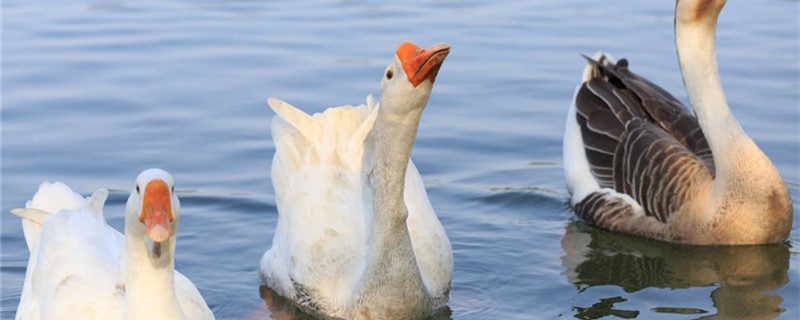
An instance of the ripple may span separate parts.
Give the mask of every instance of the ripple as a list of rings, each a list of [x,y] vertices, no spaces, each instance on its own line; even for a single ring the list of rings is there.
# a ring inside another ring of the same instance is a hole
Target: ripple
[[[497,296],[492,293],[497,292],[502,292],[504,288],[512,283],[512,277],[506,273],[500,272],[495,268],[488,265],[470,265],[459,268],[458,273],[477,275],[482,275],[481,281],[472,281],[466,282],[457,280],[458,278],[454,277],[454,283],[451,291],[450,300],[448,304],[453,313],[457,318],[474,319],[503,318],[503,313],[501,307],[504,301],[498,300]]]

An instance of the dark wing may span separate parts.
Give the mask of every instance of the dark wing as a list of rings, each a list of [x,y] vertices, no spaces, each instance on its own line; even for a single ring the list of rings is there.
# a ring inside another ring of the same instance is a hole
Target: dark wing
[[[625,59],[614,65],[608,62],[589,60],[595,67],[593,77],[584,83],[578,91],[575,101],[577,113],[587,159],[592,173],[599,185],[628,195],[642,207],[644,214],[666,223],[670,215],[687,201],[697,184],[713,179],[714,169],[711,151],[695,116],[672,96],[661,88],[629,71]],[[576,208],[576,213],[589,222],[614,229],[609,224],[633,213],[629,203],[606,193],[597,193],[586,197]]]
[[[616,73],[624,86],[638,97],[641,105],[649,117],[650,121],[657,124],[695,155],[700,158],[708,169],[711,175],[715,176],[715,171],[712,152],[695,115],[673,96],[657,85],[629,70],[627,60],[623,59],[614,68],[612,72]]]

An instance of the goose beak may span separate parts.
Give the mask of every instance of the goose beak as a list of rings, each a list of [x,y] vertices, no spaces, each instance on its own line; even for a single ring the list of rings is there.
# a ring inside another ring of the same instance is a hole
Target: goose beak
[[[154,180],[146,184],[142,209],[138,220],[145,225],[147,235],[154,244],[159,244],[169,238],[170,234],[170,223],[175,219],[171,207],[171,197],[170,190],[166,183],[162,180]]]
[[[398,47],[396,53],[401,62],[408,79],[415,88],[427,78],[433,83],[443,62],[450,50],[450,46],[446,44],[437,44],[425,49],[421,49],[416,45],[410,42],[405,42]]]

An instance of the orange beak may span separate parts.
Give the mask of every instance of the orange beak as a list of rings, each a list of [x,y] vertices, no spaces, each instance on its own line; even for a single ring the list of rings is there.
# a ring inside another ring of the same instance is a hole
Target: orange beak
[[[143,205],[139,218],[140,222],[144,223],[148,237],[154,242],[159,243],[168,239],[170,234],[170,223],[175,219],[171,209],[170,191],[166,183],[161,180],[153,180],[145,186]]]
[[[433,82],[444,60],[449,53],[450,46],[446,44],[437,44],[425,49],[421,49],[416,45],[410,42],[405,42],[398,47],[396,54],[400,60],[403,68],[409,80],[415,88],[426,79],[430,79]]]

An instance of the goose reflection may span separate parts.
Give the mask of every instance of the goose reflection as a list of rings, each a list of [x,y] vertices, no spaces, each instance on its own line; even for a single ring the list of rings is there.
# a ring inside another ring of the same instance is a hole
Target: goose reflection
[[[670,244],[637,237],[613,233],[591,227],[581,222],[572,222],[567,227],[562,242],[564,275],[581,291],[593,286],[614,285],[627,292],[634,292],[647,288],[668,288],[675,289],[710,286],[717,286],[710,296],[717,313],[714,317],[768,319],[778,317],[784,310],[780,306],[784,299],[773,291],[787,284],[790,253],[787,245],[750,246],[691,246]],[[682,314],[701,313],[706,311],[678,308],[654,308],[653,312],[678,313]],[[599,313],[619,312],[610,308]],[[584,308],[576,308],[579,314],[588,311]],[[608,305],[599,302],[598,306]]]
[[[325,318],[319,315],[313,316],[305,312],[289,300],[279,295],[265,285],[259,285],[259,294],[261,298],[265,303],[262,308],[252,313],[251,317],[247,317],[248,320],[253,319],[288,320],[305,320],[328,319],[337,319],[335,318]],[[445,305],[434,313],[428,320],[452,320],[452,312],[449,306]]]

